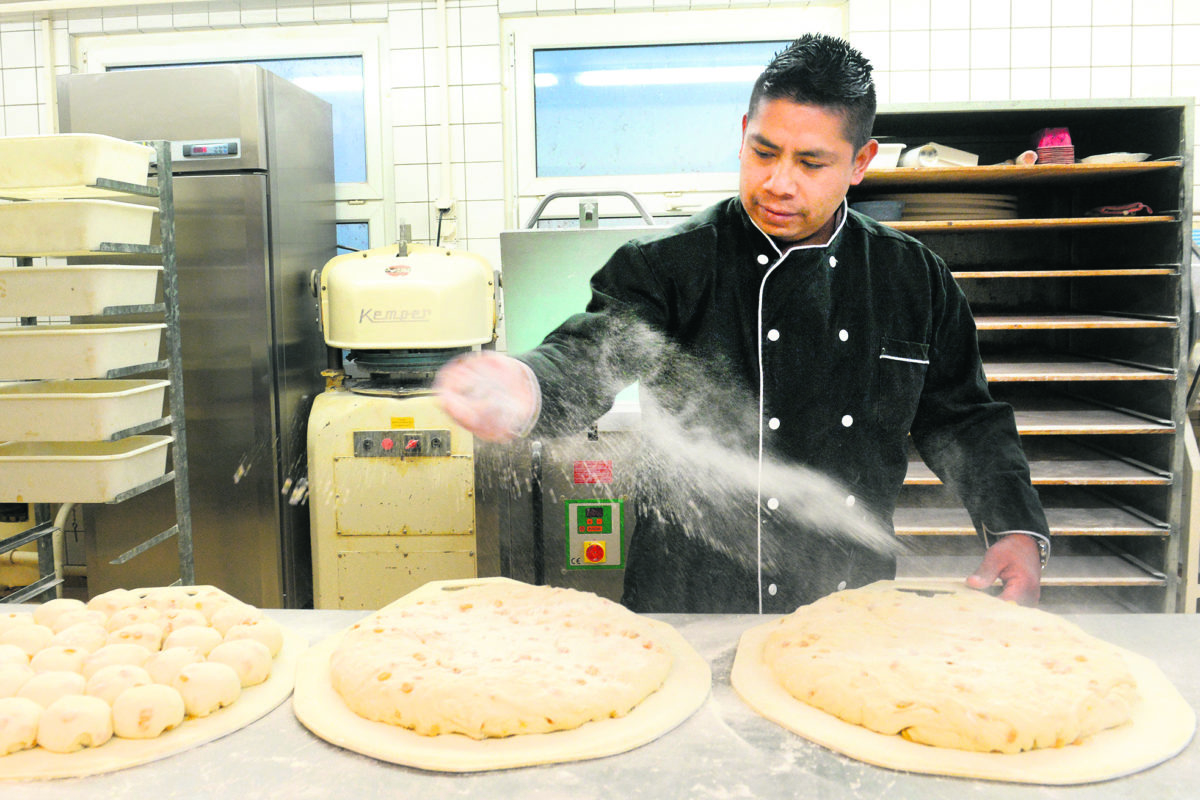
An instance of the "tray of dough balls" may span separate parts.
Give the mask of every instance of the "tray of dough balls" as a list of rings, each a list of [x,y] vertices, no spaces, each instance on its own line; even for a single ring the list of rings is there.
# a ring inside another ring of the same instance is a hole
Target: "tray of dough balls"
[[[22,780],[76,777],[122,769],[162,758],[226,735],[254,722],[282,703],[292,692],[297,658],[308,645],[302,636],[267,618],[261,611],[211,586],[172,587],[109,590],[85,602],[66,598],[51,600],[26,611],[0,612],[0,779]]]

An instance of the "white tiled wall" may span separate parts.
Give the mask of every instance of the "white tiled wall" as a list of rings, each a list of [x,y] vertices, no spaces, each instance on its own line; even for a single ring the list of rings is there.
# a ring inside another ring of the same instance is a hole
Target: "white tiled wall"
[[[891,103],[1183,96],[1200,95],[1200,0],[847,0],[848,35],[874,62],[881,102]],[[437,21],[434,1],[372,2],[368,0],[216,0],[90,8],[81,0],[79,10],[58,13],[53,23],[57,69],[68,69],[69,37],[119,32],[235,27],[259,28],[354,21],[387,21],[389,33],[390,109],[397,217],[413,224],[414,238],[429,241],[436,235],[437,216],[431,202],[439,189],[441,69],[437,55]],[[457,204],[458,243],[498,262],[498,231],[504,227],[500,15],[620,13],[626,11],[705,9],[771,5],[777,0],[447,0],[449,14],[452,187]],[[34,16],[0,16],[0,134],[17,135],[49,131],[40,69],[48,60]]]

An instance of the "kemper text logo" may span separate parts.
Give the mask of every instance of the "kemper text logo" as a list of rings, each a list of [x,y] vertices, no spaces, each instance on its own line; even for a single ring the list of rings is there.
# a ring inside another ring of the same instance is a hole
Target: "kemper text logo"
[[[386,267],[384,271],[387,275],[399,277],[403,277],[409,275],[411,271],[410,265],[404,264]]]
[[[401,309],[383,309],[361,308],[359,323],[381,324],[404,323],[420,323],[432,321],[432,310],[427,308]]]

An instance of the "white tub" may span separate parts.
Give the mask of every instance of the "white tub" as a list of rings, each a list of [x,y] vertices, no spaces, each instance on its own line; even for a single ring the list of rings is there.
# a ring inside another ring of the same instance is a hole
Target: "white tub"
[[[164,474],[170,436],[133,436],[116,442],[13,442],[0,444],[0,502],[56,503],[61,502],[107,502],[124,492],[142,485]]]
[[[0,380],[33,380],[106,377],[110,370],[158,361],[161,335],[167,325],[160,323],[146,324],[106,324],[46,325],[0,328]]]
[[[0,385],[0,441],[95,441],[107,439],[118,431],[163,418],[164,398],[169,382],[165,380],[130,379],[126,380],[79,380],[35,381]]]
[[[43,136],[0,137],[0,196],[29,196],[30,191],[43,197],[53,193],[45,191],[60,188],[65,191],[60,194],[71,194],[70,190],[93,185],[101,178],[146,186],[150,164],[154,155],[154,148],[104,135],[85,133],[69,133]]]
[[[72,266],[0,268],[0,317],[75,316],[101,314],[106,307],[153,304],[155,300],[161,267],[128,265],[81,265]]]
[[[0,203],[0,255],[15,256],[60,256],[83,255],[97,251],[102,243],[145,245],[150,243],[156,207],[137,204],[95,199],[37,200]]]

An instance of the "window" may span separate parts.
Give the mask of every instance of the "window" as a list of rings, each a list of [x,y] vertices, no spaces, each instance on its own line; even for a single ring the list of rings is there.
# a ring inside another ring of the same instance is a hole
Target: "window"
[[[553,191],[633,191],[655,218],[684,217],[736,191],[740,125],[754,80],[775,53],[800,34],[815,31],[846,35],[845,5],[832,3],[789,7],[504,19],[503,29],[511,66],[505,76],[507,92],[506,123],[515,169],[509,198],[516,211],[514,222],[523,225],[541,197]],[[572,218],[578,215],[578,199],[554,202],[543,216]],[[626,200],[601,200],[600,218],[631,213]]]
[[[736,143],[740,137],[740,119],[755,81],[765,64],[790,41],[584,48],[540,49],[533,52],[536,173],[539,177],[583,177],[633,174],[737,172]]]
[[[255,63],[302,87],[333,105],[335,169],[339,249],[381,246],[394,238],[392,191],[385,177],[384,164],[391,164],[390,137],[380,135],[385,126],[381,87],[387,83],[381,52],[386,52],[386,25],[323,25],[318,28],[292,28],[119,35],[80,40],[81,69],[88,72],[234,62]]]

